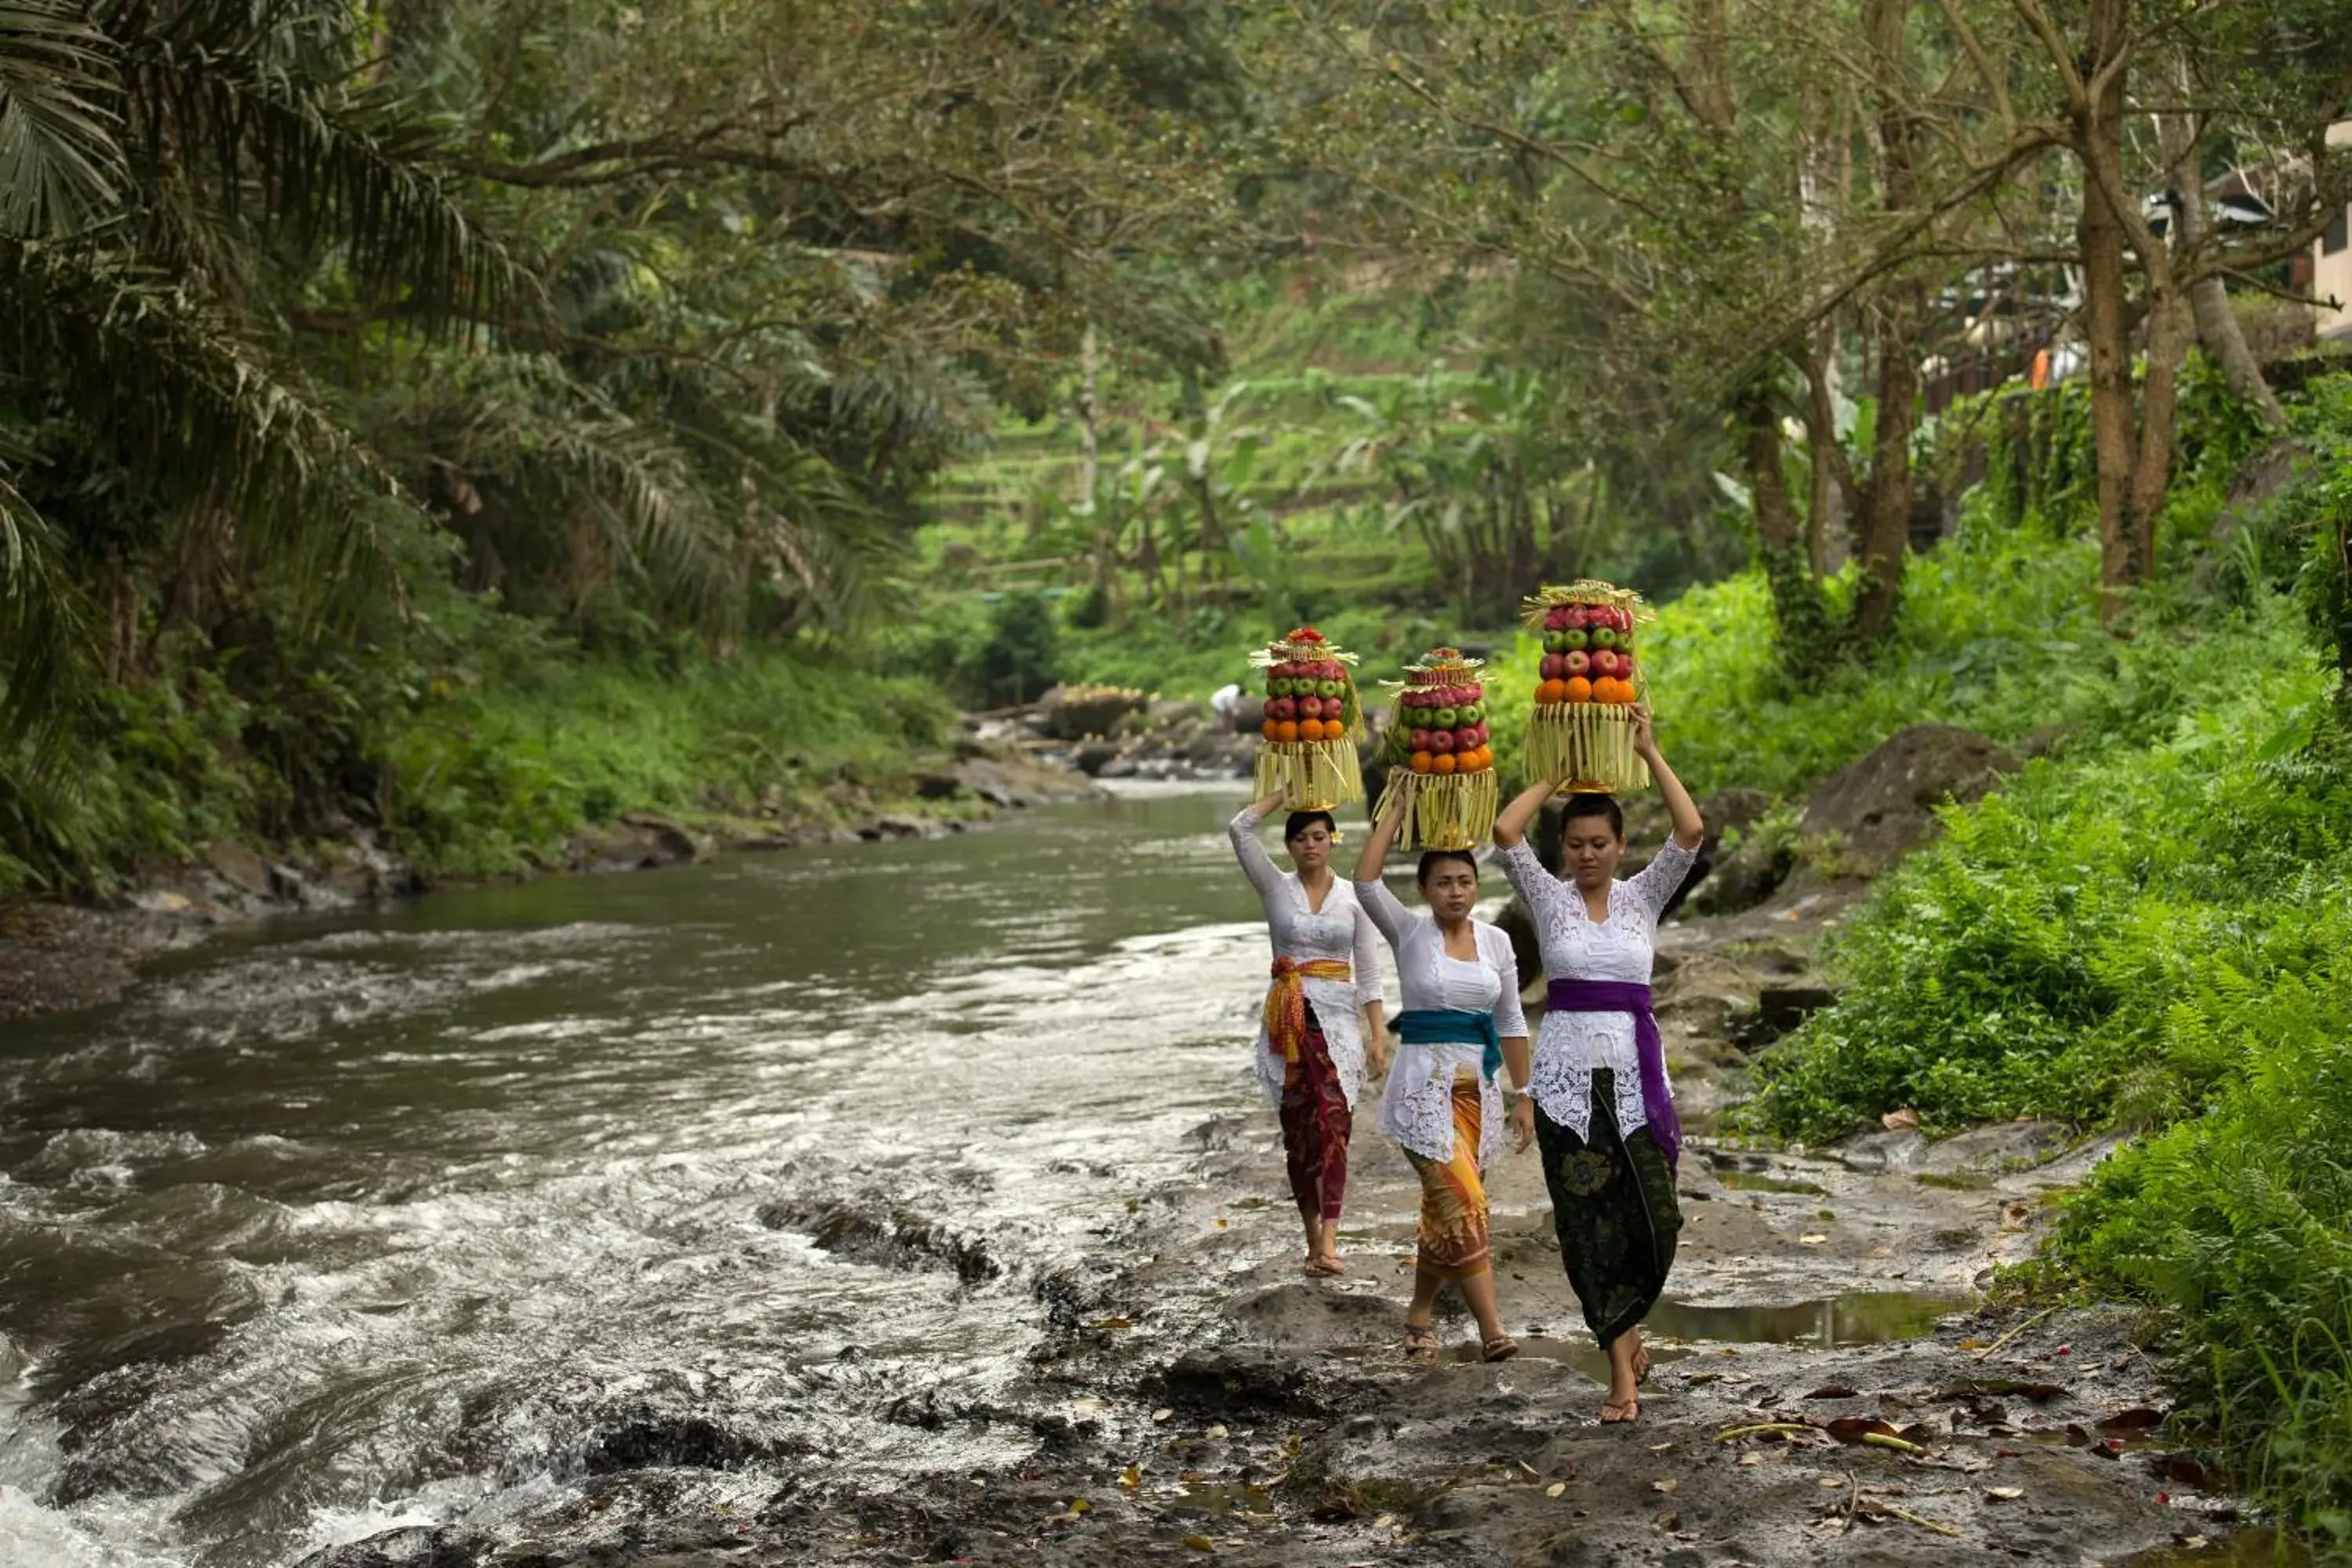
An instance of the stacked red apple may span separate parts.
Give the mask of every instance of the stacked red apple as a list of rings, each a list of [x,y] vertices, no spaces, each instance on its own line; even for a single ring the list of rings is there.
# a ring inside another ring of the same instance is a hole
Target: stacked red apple
[[[1276,663],[1267,669],[1265,715],[1261,732],[1266,741],[1286,743],[1339,741],[1348,733],[1347,708],[1349,687],[1346,666],[1339,659],[1304,659]],[[1294,634],[1296,640],[1321,640],[1312,633]]]
[[[1544,615],[1543,647],[1536,700],[1538,706],[1581,703],[1630,704],[1638,700],[1633,611],[1614,605],[1574,603],[1553,605]]]
[[[1408,687],[1400,693],[1396,727],[1404,733],[1411,769],[1417,773],[1452,774],[1484,772],[1494,765],[1482,684],[1467,679],[1459,685]]]

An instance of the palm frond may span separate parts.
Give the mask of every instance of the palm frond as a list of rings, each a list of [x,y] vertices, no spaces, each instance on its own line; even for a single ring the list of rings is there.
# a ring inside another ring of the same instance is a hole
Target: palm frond
[[[486,314],[518,286],[519,273],[499,244],[478,229],[430,165],[440,142],[437,128],[403,113],[397,99],[382,89],[352,89],[345,79],[361,57],[337,32],[348,33],[356,8],[299,0],[185,0],[174,6],[116,5],[124,97],[134,153],[159,182],[175,173],[202,175],[208,201],[311,246],[331,246],[366,298],[404,302],[413,319],[436,324]]]
[[[385,563],[364,509],[346,504],[355,485],[394,490],[390,477],[292,374],[270,363],[184,288],[92,246],[0,239],[0,363],[26,382],[49,388],[164,491],[235,517],[240,543],[249,550],[296,552],[310,576],[330,582]]]
[[[58,542],[52,529],[0,470],[0,742],[29,734],[35,739],[37,765],[59,754],[51,743],[58,736],[57,718],[86,672],[89,646],[79,595],[59,563]],[[0,461],[15,455],[0,448]]]
[[[118,201],[123,180],[122,159],[116,139],[119,119],[106,105],[120,90],[107,38],[82,18],[83,7],[70,0],[0,0],[0,233],[29,237],[71,233]]]

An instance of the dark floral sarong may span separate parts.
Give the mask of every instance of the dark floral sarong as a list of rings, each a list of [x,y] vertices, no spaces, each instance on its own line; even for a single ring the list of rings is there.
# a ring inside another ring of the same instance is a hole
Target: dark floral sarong
[[[1351,1130],[1351,1111],[1312,1003],[1307,1004],[1306,1032],[1297,1060],[1286,1063],[1279,1111],[1290,1188],[1301,1212],[1331,1222],[1340,1217],[1347,1177],[1348,1146]]]
[[[1672,1171],[1646,1128],[1636,1129],[1631,1140],[1621,1138],[1616,1122],[1614,1073],[1602,1068],[1593,1073],[1590,1137],[1582,1140],[1537,1110],[1536,1126],[1564,1266],[1591,1330],[1603,1349],[1646,1317],[1662,1292],[1675,1258],[1681,1222]]]

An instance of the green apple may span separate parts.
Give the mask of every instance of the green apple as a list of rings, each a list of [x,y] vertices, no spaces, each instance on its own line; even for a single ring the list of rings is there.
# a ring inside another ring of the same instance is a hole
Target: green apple
[[[1458,720],[1458,710],[1454,708],[1446,707],[1434,710],[1430,715],[1430,727],[1435,729],[1451,730],[1456,727]]]
[[[1328,700],[1342,698],[1345,689],[1344,683],[1337,679],[1326,679],[1317,683],[1317,695]]]
[[[1462,726],[1475,725],[1483,721],[1486,714],[1482,704],[1473,703],[1455,710],[1457,723]]]
[[[1583,628],[1575,628],[1561,634],[1562,643],[1561,652],[1580,651],[1589,646],[1591,634]]]
[[[1593,630],[1591,634],[1592,646],[1601,648],[1611,648],[1616,646],[1618,635],[1613,629],[1604,626]]]

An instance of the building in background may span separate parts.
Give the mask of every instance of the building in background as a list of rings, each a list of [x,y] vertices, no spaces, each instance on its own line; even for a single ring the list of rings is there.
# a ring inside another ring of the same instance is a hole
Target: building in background
[[[2322,342],[2352,343],[2352,208],[2338,208],[2332,222],[2313,247],[2309,293],[2316,307],[2315,331]],[[2329,146],[2352,144],[2352,120],[2333,123],[2326,135]]]

